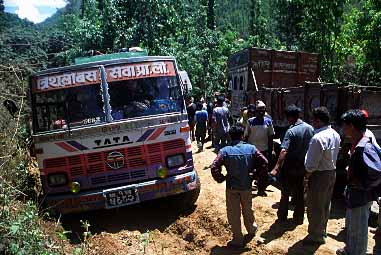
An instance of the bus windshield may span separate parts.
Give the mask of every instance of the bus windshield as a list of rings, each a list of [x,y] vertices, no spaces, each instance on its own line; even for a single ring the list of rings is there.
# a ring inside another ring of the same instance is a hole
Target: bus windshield
[[[176,76],[163,76],[157,77],[116,81],[108,82],[111,110],[111,114],[114,121],[131,118],[140,117],[157,114],[176,112],[180,112],[183,107],[180,87],[176,78]]]
[[[106,121],[103,104],[103,100],[101,94],[100,84],[95,84],[93,85],[89,85],[49,91],[32,94],[32,102],[34,114],[34,127],[37,132],[41,132],[59,129],[64,129],[72,127],[97,123],[104,122]]]

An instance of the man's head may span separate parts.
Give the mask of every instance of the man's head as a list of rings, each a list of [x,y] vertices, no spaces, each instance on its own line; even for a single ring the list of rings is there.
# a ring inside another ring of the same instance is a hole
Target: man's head
[[[363,133],[366,131],[367,119],[366,114],[362,111],[358,109],[351,109],[353,110],[349,110],[342,115],[341,117],[341,121],[343,125],[343,128],[344,134],[352,137]]]
[[[186,104],[189,104],[191,100],[191,96],[188,94],[184,95],[184,96]]]
[[[203,104],[201,102],[197,102],[196,106],[196,110],[199,111],[201,111],[203,107]]]
[[[245,114],[243,113],[249,108],[245,107],[242,107],[240,110],[240,115],[241,117]]]
[[[256,106],[254,104],[250,104],[247,108],[248,112],[248,118],[254,117],[256,112]]]
[[[299,118],[300,112],[301,114],[301,109],[295,105],[293,104],[291,105],[289,105],[285,111],[285,114],[287,119],[290,124],[294,124]]]
[[[313,117],[313,127],[318,129],[319,128],[329,125],[330,115],[330,114],[327,108],[323,106],[322,107],[318,107],[313,109],[312,113]]]
[[[256,103],[256,117],[259,118],[263,118],[265,116],[266,110],[266,106],[263,101],[259,100]]]
[[[218,106],[222,106],[225,100],[225,97],[220,95],[220,96],[217,97],[217,104]]]
[[[229,129],[229,134],[232,141],[234,141],[241,140],[244,134],[244,126],[242,124],[238,123],[234,125]]]

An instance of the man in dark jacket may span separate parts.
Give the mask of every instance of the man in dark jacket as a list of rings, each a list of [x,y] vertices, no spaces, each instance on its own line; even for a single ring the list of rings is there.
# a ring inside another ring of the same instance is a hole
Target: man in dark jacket
[[[257,150],[255,146],[243,142],[244,127],[238,124],[231,127],[229,133],[232,140],[232,144],[221,149],[213,163],[211,169],[212,176],[219,184],[226,180],[226,197],[227,217],[233,233],[233,238],[228,244],[228,246],[237,247],[244,247],[244,241],[241,229],[241,210],[243,216],[244,224],[248,234],[249,239],[253,238],[256,232],[257,228],[252,207],[252,193],[251,195],[252,180],[250,173],[257,171],[262,171],[266,170],[268,162],[264,156]],[[225,166],[227,172],[226,176],[222,174],[222,166]]]
[[[350,163],[348,173],[348,181],[346,194],[347,208],[346,216],[347,236],[346,245],[344,249],[340,249],[335,252],[341,255],[349,254],[350,255],[364,255],[367,253],[368,235],[368,227],[369,211],[372,201],[376,201],[378,195],[376,189],[379,187],[381,179],[381,162],[379,153],[376,148],[365,134],[366,130],[366,116],[363,111],[356,109],[348,111],[342,115],[341,119],[343,123],[343,130],[345,135],[350,137],[352,145]]]
[[[281,145],[281,151],[277,162],[271,174],[275,176],[280,172],[281,193],[281,197],[278,212],[278,221],[281,222],[287,220],[289,199],[292,194],[295,201],[295,207],[293,217],[294,223],[298,225],[303,224],[304,216],[304,186],[303,184],[305,171],[304,162],[305,156],[311,139],[313,135],[313,127],[300,119],[299,116],[301,109],[294,105],[289,105],[285,112],[288,121],[291,125],[287,131]]]

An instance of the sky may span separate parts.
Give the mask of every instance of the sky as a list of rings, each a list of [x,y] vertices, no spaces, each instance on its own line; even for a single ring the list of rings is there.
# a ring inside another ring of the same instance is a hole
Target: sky
[[[38,23],[43,21],[47,18],[51,16],[56,12],[58,8],[63,8],[66,4],[65,0],[4,0],[5,11],[11,13],[17,14],[20,18],[24,19],[25,18],[35,23]]]

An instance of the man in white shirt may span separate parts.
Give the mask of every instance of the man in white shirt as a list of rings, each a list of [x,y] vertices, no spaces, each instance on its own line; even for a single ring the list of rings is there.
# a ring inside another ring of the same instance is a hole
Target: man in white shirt
[[[330,212],[330,204],[336,177],[336,162],[340,147],[340,136],[329,124],[330,115],[328,109],[325,107],[318,107],[313,110],[313,125],[315,129],[315,133],[310,142],[308,150],[305,159],[305,168],[307,172],[308,180],[307,203],[307,215],[309,223],[308,230],[308,236],[304,239],[303,243],[307,245],[312,244],[325,244],[326,228]]]

